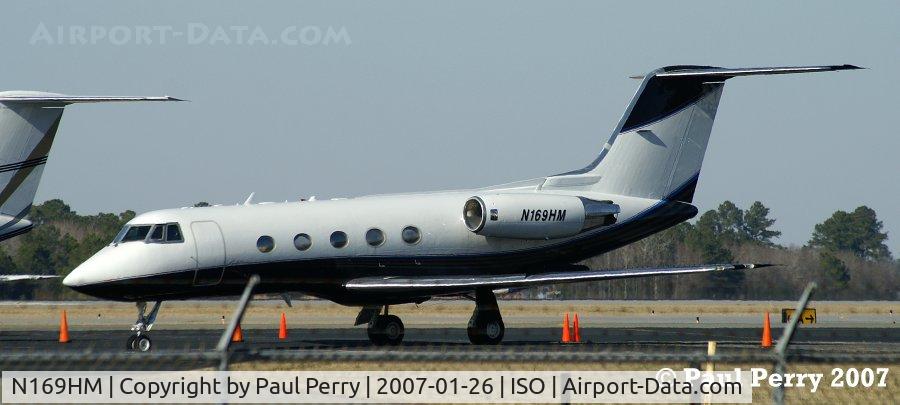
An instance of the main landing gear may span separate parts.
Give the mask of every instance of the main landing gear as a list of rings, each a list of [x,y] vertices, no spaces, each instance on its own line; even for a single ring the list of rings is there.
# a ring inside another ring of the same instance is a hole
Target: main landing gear
[[[367,331],[368,336],[371,342],[376,345],[389,345],[394,346],[398,345],[402,342],[404,335],[404,326],[400,318],[395,315],[388,315],[388,306],[384,305],[384,314],[375,314],[370,320],[368,324]]]
[[[496,345],[501,342],[505,333],[505,328],[494,293],[488,289],[478,289],[475,294],[476,306],[470,319],[468,324],[467,331],[470,342],[477,345]]]
[[[467,332],[470,342],[477,345],[498,345],[502,340],[505,333],[505,328],[496,298],[492,290],[488,289],[480,289],[475,291],[474,299],[476,306],[468,323]],[[355,325],[360,325],[368,322],[367,333],[371,342],[376,345],[387,345],[396,346],[402,342],[404,335],[404,325],[398,316],[388,314],[388,305],[382,306],[370,306],[362,308],[356,319]]]
[[[147,332],[152,328],[158,313],[162,301],[157,301],[152,308],[149,314],[145,316],[146,306],[146,302],[137,302],[136,305],[138,313],[138,317],[136,322],[131,329],[135,333],[128,338],[126,349],[144,352],[150,351],[152,347],[152,342]]]

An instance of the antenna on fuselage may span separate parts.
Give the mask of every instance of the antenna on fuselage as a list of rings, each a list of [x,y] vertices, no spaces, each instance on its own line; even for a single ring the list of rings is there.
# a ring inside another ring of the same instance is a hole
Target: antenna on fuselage
[[[244,202],[243,205],[252,205],[253,203],[253,199],[255,195],[255,192],[251,192],[251,193]]]

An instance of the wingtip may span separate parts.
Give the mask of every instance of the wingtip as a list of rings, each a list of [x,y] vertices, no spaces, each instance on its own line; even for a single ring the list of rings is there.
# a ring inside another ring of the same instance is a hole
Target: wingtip
[[[748,264],[741,264],[739,268],[748,269],[752,269],[768,267],[772,267],[781,266],[780,264],[764,263],[752,263]]]

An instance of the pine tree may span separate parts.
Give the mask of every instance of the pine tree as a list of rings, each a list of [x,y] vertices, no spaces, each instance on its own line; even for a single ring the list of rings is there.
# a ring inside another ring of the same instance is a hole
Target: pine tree
[[[823,270],[825,278],[823,281],[823,290],[833,294],[839,294],[846,289],[851,279],[849,271],[845,263],[832,253],[824,250],[820,255],[819,265]]]
[[[750,240],[762,243],[766,245],[774,245],[772,239],[780,236],[782,232],[769,229],[777,220],[768,218],[769,212],[769,208],[765,207],[759,200],[752,204],[750,208],[744,212],[743,219],[743,231],[745,237]]]
[[[699,254],[704,263],[715,264],[732,263],[733,255],[724,242],[729,239],[733,240],[734,234],[732,229],[724,226],[719,212],[710,210],[703,214],[686,237],[685,241],[687,245]],[[738,298],[743,289],[744,272],[714,272],[707,275],[706,296],[712,299],[729,299]],[[725,211],[727,215],[729,209],[727,207]]]
[[[865,260],[891,260],[891,255],[889,249],[884,243],[888,235],[882,231],[883,223],[877,219],[875,211],[865,206],[860,206],[851,213],[839,210],[823,222],[815,226],[809,245],[813,247],[834,251],[848,251]]]

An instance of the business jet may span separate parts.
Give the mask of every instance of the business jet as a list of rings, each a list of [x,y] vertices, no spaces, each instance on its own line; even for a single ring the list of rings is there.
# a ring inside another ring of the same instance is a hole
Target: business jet
[[[354,324],[367,324],[368,337],[375,344],[399,345],[405,335],[402,320],[388,312],[390,305],[424,302],[435,296],[463,296],[476,302],[466,330],[472,344],[499,344],[506,331],[494,292],[550,284],[599,281],[624,278],[738,271],[762,267],[766,264],[713,264],[686,267],[594,270],[578,262],[628,244],[694,217],[699,212],[692,202],[707,144],[725,81],[734,77],[859,69],[851,65],[754,68],[734,69],[704,66],[668,66],[639,77],[642,84],[595,161],[580,170],[480,189],[254,204],[251,200],[232,206],[192,207],[147,212],[128,222],[112,242],[71,272],[62,282],[77,291],[104,299],[137,302],[138,317],[126,347],[142,351],[151,350],[149,333],[163,301],[240,294],[251,275],[259,275],[258,293],[300,292],[361,309]],[[148,314],[146,302],[156,302]]]
[[[74,103],[121,102],[140,101],[178,101],[170,97],[125,97],[69,96],[60,94],[28,91],[0,91],[0,241],[4,240],[29,232],[33,227],[33,223],[25,218],[31,209],[41,176],[60,123],[64,107]],[[0,282],[47,279],[58,276],[18,274],[20,275],[0,275]]]

